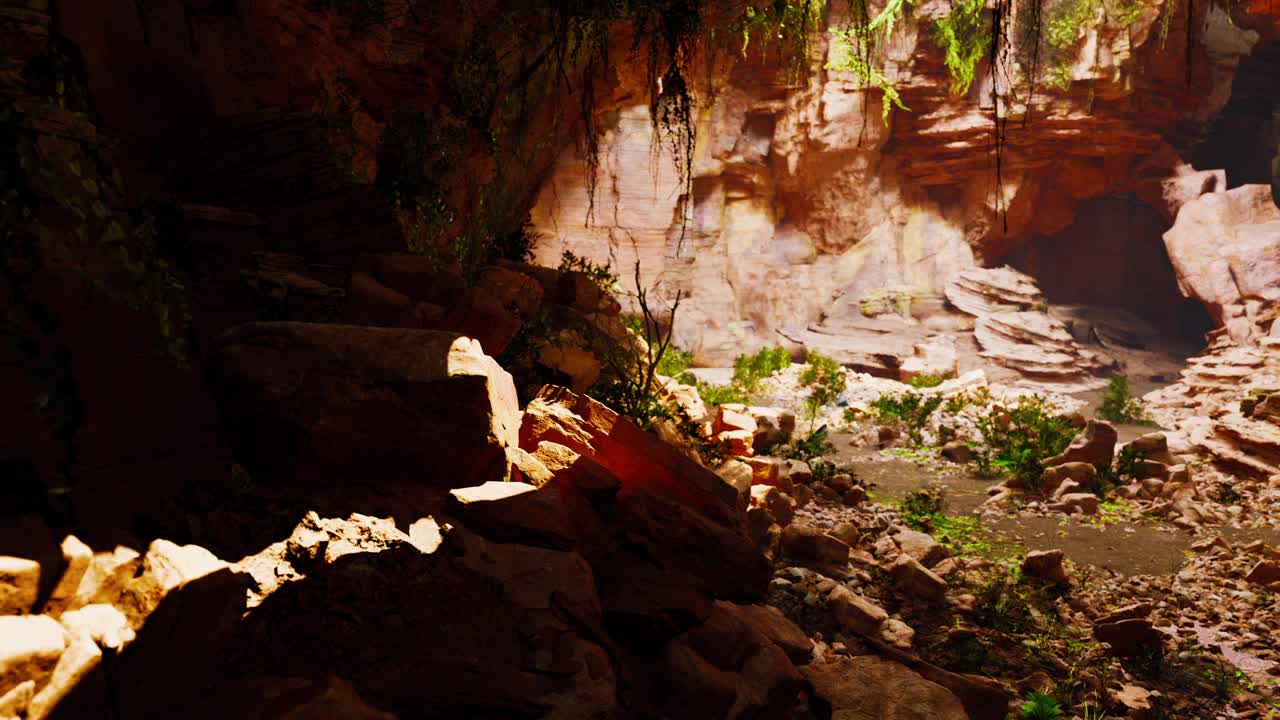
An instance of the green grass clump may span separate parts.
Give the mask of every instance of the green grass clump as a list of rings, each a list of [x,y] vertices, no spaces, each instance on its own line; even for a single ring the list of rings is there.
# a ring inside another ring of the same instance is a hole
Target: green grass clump
[[[952,376],[949,375],[922,374],[910,379],[909,384],[916,389],[926,389],[936,387],[940,385]]]
[[[1101,404],[1096,413],[1098,417],[1113,422],[1131,424],[1153,424],[1146,414],[1145,409],[1141,401],[1131,396],[1127,375],[1117,375],[1109,379],[1107,388],[1103,394]]]
[[[1053,413],[1043,399],[1035,396],[1023,396],[1011,407],[995,406],[976,422],[982,437],[982,445],[977,448],[975,461],[979,474],[990,477],[1002,472],[1011,475],[1028,484],[1037,482],[1043,469],[1042,461],[1065,450],[1077,431],[1068,420]]]
[[[885,394],[871,403],[871,410],[882,419],[891,419],[900,421],[905,425],[908,435],[915,445],[923,444],[923,429],[934,412],[943,404],[944,400],[941,395],[917,393],[908,391],[901,394]]]
[[[657,373],[669,377],[678,378],[693,365],[693,356],[692,352],[681,350],[670,346],[658,361],[657,366]]]
[[[712,406],[718,406],[726,404],[746,404],[751,400],[737,385],[717,385],[698,381],[696,385],[699,395],[705,404]]]
[[[956,0],[947,16],[936,21],[932,37],[935,43],[945,51],[945,62],[952,78],[951,93],[959,95],[967,93],[975,79],[977,64],[989,54],[992,41],[989,22],[983,19],[984,0]]]
[[[1057,720],[1063,716],[1063,711],[1058,701],[1051,696],[1037,692],[1030,692],[1020,707],[1020,717],[1024,720]]]
[[[735,359],[733,380],[746,394],[753,395],[759,392],[761,382],[780,370],[790,367],[791,361],[789,353],[783,348],[779,346],[765,348],[752,355],[745,355],[739,356]]]
[[[799,379],[801,385],[810,391],[805,399],[805,406],[811,426],[822,408],[838,399],[845,388],[845,370],[836,360],[809,349],[806,358],[807,366],[801,374]]]

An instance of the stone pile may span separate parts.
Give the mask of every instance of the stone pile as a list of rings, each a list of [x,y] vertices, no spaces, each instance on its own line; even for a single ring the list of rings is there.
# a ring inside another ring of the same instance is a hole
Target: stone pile
[[[960,272],[949,281],[946,290],[947,301],[962,311],[976,317],[973,333],[982,350],[982,355],[1000,365],[1017,371],[1029,381],[1050,387],[1079,391],[1102,386],[1102,381],[1094,375],[1111,363],[1098,354],[1079,345],[1064,324],[1046,313],[1047,303],[1032,278],[1008,267],[992,268],[974,268]]]

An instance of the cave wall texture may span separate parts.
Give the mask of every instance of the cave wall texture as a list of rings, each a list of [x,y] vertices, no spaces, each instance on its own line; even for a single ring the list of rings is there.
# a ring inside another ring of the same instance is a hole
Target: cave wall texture
[[[525,3],[416,0],[152,0],[142,4],[88,0],[13,0],[0,3],[5,178],[26,177],[18,195],[31,216],[6,227],[4,304],[37,311],[14,322],[16,342],[0,351],[0,416],[0,465],[5,503],[21,504],[73,473],[80,496],[104,511],[123,503],[143,534],[183,537],[188,529],[173,497],[237,481],[204,371],[205,352],[226,329],[253,320],[338,320],[360,258],[370,253],[434,249],[444,237],[503,237],[532,217],[539,260],[555,266],[563,247],[626,270],[639,255],[645,279],[687,294],[675,342],[716,363],[776,338],[772,330],[855,309],[862,296],[889,288],[935,294],[949,273],[976,263],[1059,256],[1063,250],[1026,250],[1071,230],[1083,204],[1108,195],[1136,196],[1169,224],[1181,203],[1227,183],[1221,171],[1182,162],[1230,96],[1234,68],[1251,47],[1277,37],[1275,14],[1195,17],[1203,43],[1194,44],[1187,83],[1184,9],[1174,10],[1165,51],[1152,36],[1162,5],[1147,2],[1129,31],[1097,25],[1077,38],[1069,90],[1037,90],[1032,120],[1022,127],[1024,108],[1012,105],[1001,171],[1003,206],[997,211],[988,77],[983,69],[967,96],[956,98],[927,27],[949,7],[936,0],[915,4],[889,46],[887,68],[910,111],[894,110],[883,124],[879,91],[864,91],[848,74],[822,69],[831,51],[821,26],[813,33],[807,69],[793,77],[774,42],[687,60],[695,79],[697,144],[688,199],[673,159],[651,149],[649,39],[624,22],[605,26],[599,39],[611,49],[607,65],[544,40],[556,36]],[[593,221],[584,227],[590,182],[580,140],[585,122],[602,130]],[[1250,309],[1214,279],[1202,296],[1219,325],[1244,317]],[[398,192],[428,199],[429,228],[395,202]],[[1203,211],[1211,219],[1255,206],[1252,196]],[[704,3],[708,15],[736,16],[743,2]],[[1248,258],[1218,258],[1209,275],[1249,265]],[[47,178],[20,168],[24,157],[54,170]],[[1189,255],[1173,269],[1195,267],[1196,244],[1185,242]],[[1062,266],[1091,278],[1089,261]],[[1185,295],[1201,286],[1177,276]],[[1169,293],[1168,275],[1151,281]],[[1064,281],[1067,294],[1088,284]]]
[[[1200,142],[1232,95],[1234,72],[1244,56],[1247,85],[1262,89],[1274,67],[1248,53],[1276,36],[1267,18],[1198,7],[1193,23],[1198,39],[1191,54],[1185,53],[1186,7],[1173,8],[1165,41],[1160,40],[1163,2],[1141,3],[1132,26],[1118,27],[1104,21],[1081,27],[1061,72],[1070,72],[1070,84],[1038,87],[1028,105],[1024,86],[1011,96],[999,176],[993,147],[990,64],[984,60],[967,94],[953,96],[941,48],[930,37],[932,22],[950,11],[947,2],[919,2],[887,48],[886,71],[909,110],[893,109],[883,123],[879,91],[866,91],[852,73],[825,69],[838,49],[823,36],[812,45],[808,74],[792,81],[767,52],[748,51],[715,67],[698,113],[699,143],[691,203],[669,161],[652,158],[649,124],[643,106],[624,107],[611,118],[590,219],[583,163],[570,152],[559,160],[533,208],[541,262],[554,264],[564,249],[629,269],[639,258],[644,282],[685,296],[676,324],[676,341],[706,363],[725,364],[745,348],[778,341],[777,331],[856,311],[864,298],[891,290],[937,296],[949,275],[971,265],[1018,264],[1040,276],[1056,300],[1126,307],[1168,332],[1195,335],[1206,328],[1183,305],[1160,239],[1182,204],[1205,192],[1226,190],[1225,163],[1260,163],[1259,146],[1275,145],[1252,124],[1249,135],[1222,129]],[[1220,161],[1189,162],[1193,156],[1221,156],[1214,143],[1254,148]],[[842,5],[833,3],[826,24],[839,25]],[[1267,182],[1253,166],[1245,182]]]

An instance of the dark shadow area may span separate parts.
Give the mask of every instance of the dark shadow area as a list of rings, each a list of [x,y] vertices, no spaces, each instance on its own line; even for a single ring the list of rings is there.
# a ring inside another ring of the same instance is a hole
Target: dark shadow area
[[[1035,277],[1049,301],[1055,304],[1081,304],[1126,310],[1154,326],[1166,340],[1203,347],[1203,334],[1213,328],[1212,321],[1200,303],[1182,296],[1162,238],[1169,225],[1156,209],[1130,196],[1110,196],[1090,199],[1079,205],[1074,223],[1058,234],[1036,238],[1007,260],[1011,265]]]
[[[1267,184],[1271,183],[1270,162],[1277,143],[1276,113],[1280,113],[1280,41],[1261,45],[1241,61],[1232,85],[1231,97],[1203,141],[1192,150],[1190,160],[1197,169],[1225,168],[1229,189],[1248,184]]]

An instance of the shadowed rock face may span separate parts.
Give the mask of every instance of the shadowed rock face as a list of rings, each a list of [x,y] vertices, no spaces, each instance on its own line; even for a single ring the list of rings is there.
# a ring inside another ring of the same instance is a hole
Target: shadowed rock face
[[[1157,7],[1146,9],[1127,32],[1097,27],[1084,31],[1067,90],[1040,86],[1028,124],[1017,123],[1026,108],[1013,102],[998,195],[992,170],[990,84],[984,71],[966,97],[951,96],[941,50],[928,38],[931,21],[949,11],[946,2],[918,4],[894,43],[894,83],[911,111],[893,110],[887,124],[880,119],[881,105],[846,73],[822,69],[834,52],[825,39],[813,43],[810,76],[792,87],[778,81],[779,69],[754,54],[732,60],[712,81],[717,93],[700,121],[701,152],[695,165],[692,197],[686,197],[668,157],[653,159],[646,108],[625,106],[604,132],[593,215],[588,219],[586,168],[572,152],[564,154],[544,184],[532,216],[543,237],[536,251],[541,262],[555,262],[563,248],[629,269],[638,259],[646,283],[685,292],[675,339],[705,364],[726,364],[746,346],[770,343],[886,289],[936,295],[955,272],[975,264],[996,265],[1035,238],[1051,238],[1068,229],[1098,237],[1089,223],[1105,223],[1112,244],[1138,243],[1135,260],[1158,246],[1160,215],[1170,224],[1182,203],[1227,187],[1220,165],[1194,169],[1182,160],[1188,133],[1208,122],[1230,97],[1234,66],[1265,33],[1236,25],[1216,10],[1195,20],[1206,25],[1205,46],[1196,48],[1189,88],[1181,54],[1160,51]],[[1050,293],[1073,301],[1126,307],[1172,328],[1179,320],[1167,259],[1152,251],[1157,269],[1126,285],[1122,298],[1089,292],[1090,281],[1065,282]],[[1135,193],[1159,213],[1139,213],[1146,244],[1090,199],[1100,196]],[[1058,274],[1059,258],[1042,246],[1039,257]],[[1097,259],[1094,251],[1079,252],[1081,273]],[[1185,31],[1186,18],[1175,13],[1171,38]],[[827,24],[839,24],[838,7]]]

